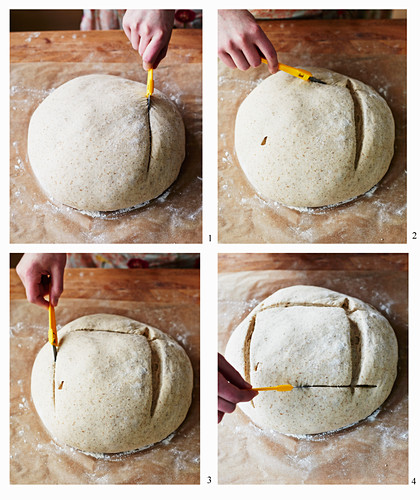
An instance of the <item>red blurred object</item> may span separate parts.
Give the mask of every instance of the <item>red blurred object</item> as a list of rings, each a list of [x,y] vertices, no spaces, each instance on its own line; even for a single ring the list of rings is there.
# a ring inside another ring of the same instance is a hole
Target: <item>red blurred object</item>
[[[149,268],[149,262],[145,260],[138,258],[131,258],[127,263],[127,267],[132,269],[133,268]]]
[[[193,10],[183,9],[179,9],[181,10],[176,10],[175,15],[175,19],[180,22],[182,23],[186,23],[194,21],[196,14]]]

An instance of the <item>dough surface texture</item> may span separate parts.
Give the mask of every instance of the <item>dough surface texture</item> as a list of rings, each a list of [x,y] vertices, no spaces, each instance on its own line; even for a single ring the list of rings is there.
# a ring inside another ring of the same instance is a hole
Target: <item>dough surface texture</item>
[[[290,384],[295,387],[320,385],[328,387],[296,388],[289,392],[268,391],[259,393],[250,403],[244,403],[239,406],[260,428],[278,431],[285,434],[313,434],[336,430],[357,422],[367,417],[383,403],[391,391],[397,373],[398,347],[394,331],[386,319],[371,306],[357,299],[324,288],[309,286],[293,286],[278,291],[260,303],[234,331],[226,347],[226,358],[254,388]],[[376,387],[359,387],[368,385]]]
[[[58,332],[59,344],[56,364],[54,365],[51,345],[47,343],[40,351],[33,365],[31,386],[32,396],[37,412],[48,431],[59,442],[90,453],[115,453],[135,450],[160,441],[180,426],[187,414],[192,398],[193,374],[190,361],[183,348],[170,337],[157,329],[125,317],[106,314],[98,314],[75,319]]]
[[[371,87],[359,81],[328,70],[317,68],[307,68],[318,78],[325,81],[327,85],[303,81],[281,71],[267,78],[250,93],[242,103],[237,113],[235,133],[235,148],[239,162],[250,183],[263,197],[289,206],[300,207],[320,207],[344,202],[365,193],[378,183],[387,171],[393,155],[395,128],[392,113],[385,100]]]
[[[185,130],[181,115],[173,102],[157,89],[152,96],[150,114],[150,134],[145,84],[110,75],[99,75],[93,74],[72,79],[53,91],[36,109],[30,121],[28,133],[28,155],[33,170],[41,186],[54,200],[77,209],[92,211],[109,211],[130,208],[157,197],[165,191],[176,179],[185,156]]]

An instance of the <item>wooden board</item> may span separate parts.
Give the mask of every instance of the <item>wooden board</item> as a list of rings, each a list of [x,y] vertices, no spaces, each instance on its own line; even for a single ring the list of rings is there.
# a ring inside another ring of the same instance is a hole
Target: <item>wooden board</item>
[[[396,126],[395,152],[389,170],[376,189],[353,201],[333,208],[295,210],[261,199],[248,182],[239,165],[234,149],[234,123],[239,105],[254,88],[269,75],[266,65],[243,72],[229,69],[219,62],[219,241],[226,243],[406,243],[406,24],[404,20],[286,20],[281,21],[265,21],[260,23],[277,50],[280,61],[296,67],[324,67],[363,81],[374,88],[385,98],[393,113]]]
[[[259,254],[239,254],[235,256],[222,254],[219,263],[233,271],[219,273],[219,350],[222,354],[232,331],[258,303],[278,289],[298,284],[321,286],[356,297],[373,305],[389,320],[397,336],[399,351],[398,374],[392,392],[379,411],[357,425],[335,433],[314,435],[301,439],[258,428],[238,409],[233,414],[225,416],[219,427],[219,483],[224,484],[408,484],[408,296],[407,255],[372,254],[362,257],[356,254],[332,255],[320,254],[318,259],[312,259],[313,255],[297,254],[294,265],[291,254],[262,254],[261,270],[257,270]],[[378,269],[378,262],[384,263],[384,269]],[[240,271],[242,255],[244,264]],[[270,255],[273,265],[269,267]]]
[[[75,77],[91,73],[111,74],[145,83],[147,75],[141,66],[141,59],[133,49],[122,31],[11,33],[11,115],[10,226],[10,241],[17,243],[201,243],[201,174],[202,115],[201,76],[201,30],[174,30],[167,55],[154,73],[155,87],[162,91],[176,103],[182,115],[186,129],[186,157],[177,180],[164,194],[140,208],[129,212],[105,214],[100,217],[93,217],[50,200],[42,190],[32,172],[27,155],[27,131],[30,117],[40,103],[58,86]]]
[[[58,330],[70,321],[80,316],[102,312],[123,315],[157,327],[177,340],[186,351],[193,365],[194,375],[193,401],[185,420],[173,435],[149,449],[130,455],[117,454],[98,459],[84,454],[70,447],[59,445],[53,441],[40,421],[31,399],[30,379],[33,362],[38,352],[46,341],[48,328],[48,311],[26,302],[24,289],[15,271],[10,270],[11,296],[10,325],[10,392],[11,396],[10,425],[10,483],[15,484],[199,484],[200,439],[199,392],[199,271],[163,269],[144,270],[102,269],[73,269],[65,270],[65,289],[56,309],[56,317]]]
[[[357,254],[353,253],[340,253],[338,254],[328,253],[244,253],[240,254],[232,253],[220,253],[218,256],[218,268],[219,272],[230,272],[260,270],[349,270],[362,269],[366,271],[408,271],[408,263],[407,254],[383,253],[378,254],[362,253]]]

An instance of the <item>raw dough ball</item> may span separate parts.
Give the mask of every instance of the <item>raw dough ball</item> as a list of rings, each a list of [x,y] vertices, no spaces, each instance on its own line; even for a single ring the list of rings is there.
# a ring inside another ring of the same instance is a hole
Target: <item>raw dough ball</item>
[[[179,427],[185,418],[191,402],[193,382],[193,374],[191,364],[184,350],[169,336],[154,328],[122,316],[102,314],[81,317],[71,322],[59,331],[59,347],[55,367],[53,360],[52,347],[48,343],[40,350],[33,366],[31,387],[33,401],[40,417],[47,429],[57,441],[90,453],[113,453],[134,450],[162,440]]]
[[[357,299],[327,289],[310,286],[293,286],[278,291],[259,304],[234,331],[227,345],[226,358],[254,388],[289,384],[299,386],[324,385],[328,387],[297,388],[289,392],[263,391],[249,403],[245,403],[240,407],[262,429],[273,429],[286,434],[312,434],[335,430],[354,423],[367,417],[385,401],[391,391],[397,372],[398,350],[395,334],[387,320],[371,306]],[[362,385],[372,385],[376,387],[369,388]]]
[[[109,211],[133,207],[158,196],[175,181],[185,156],[185,132],[182,118],[174,103],[162,93],[155,89],[150,110],[151,150],[146,93],[146,85],[115,76],[94,74],[76,78],[59,87],[40,104],[31,118],[28,136],[28,154],[32,168],[42,187],[54,200],[78,209],[93,211]]]
[[[392,159],[394,147],[394,123],[392,113],[384,99],[373,89],[359,81],[324,69],[310,68],[311,73],[329,85],[307,82],[280,71],[266,79],[248,95],[239,108],[236,121],[235,146],[239,162],[251,184],[264,197],[290,206],[303,207],[316,207],[330,205],[349,200],[368,191],[384,176]]]

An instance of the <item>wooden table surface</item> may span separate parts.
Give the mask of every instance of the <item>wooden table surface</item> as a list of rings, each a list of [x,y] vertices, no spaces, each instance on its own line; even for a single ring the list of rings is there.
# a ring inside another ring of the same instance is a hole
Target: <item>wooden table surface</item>
[[[101,297],[105,300],[121,300],[140,301],[146,303],[162,302],[168,304],[174,303],[199,305],[199,277],[200,271],[196,269],[111,269],[89,268],[66,268],[64,275],[64,290],[61,298],[84,299],[90,299],[100,291]],[[10,300],[26,299],[26,295],[24,287],[15,270],[10,269]]]
[[[15,484],[198,484],[200,479],[199,461],[200,449],[200,325],[199,269],[120,269],[70,268],[65,270],[64,291],[55,310],[59,337],[61,327],[74,319],[85,315],[99,313],[119,314],[151,325],[170,335],[184,348],[192,363],[194,374],[194,382],[192,403],[186,418],[179,428],[168,438],[147,449],[130,455],[112,454],[103,459],[89,456],[70,447],[55,443],[46,431],[37,414],[31,398],[31,371],[35,357],[46,341],[48,328],[48,314],[46,309],[28,303],[23,286],[14,270],[10,270],[10,405],[10,483]]]
[[[407,49],[406,20],[402,19],[382,20],[343,20],[298,20],[294,22],[276,21],[259,21],[259,24],[272,42],[277,52],[288,52],[292,50],[303,42],[305,46],[305,52],[310,55],[327,54],[354,57],[369,57],[387,55],[406,55]]]
[[[218,268],[219,272],[233,272],[263,270],[292,270],[313,271],[322,270],[399,271],[408,271],[408,254],[384,253],[365,253],[361,254],[353,253],[341,253],[337,254],[329,253],[245,253],[238,254],[232,253],[219,253],[218,258]]]
[[[406,243],[406,175],[407,165],[406,142],[407,122],[406,89],[406,63],[407,45],[406,20],[269,20],[258,22],[273,44],[278,54],[279,61],[297,67],[315,67],[326,68],[359,80],[371,86],[387,101],[395,119],[395,152],[389,169],[374,191],[342,205],[332,208],[320,208],[307,211],[298,211],[260,198],[247,180],[239,165],[234,146],[234,122],[240,104],[257,85],[270,75],[265,65],[244,72],[229,69],[220,62],[219,69],[219,242],[226,243]]]
[[[131,48],[131,44],[122,30],[110,30],[108,31],[48,31],[39,33],[25,32],[15,32],[10,34],[10,63],[55,61],[64,62],[82,62],[86,60],[100,62],[139,63],[139,55]],[[172,33],[169,50],[171,54],[183,57],[188,53],[187,63],[201,63],[202,50],[201,45],[201,30],[175,30]],[[81,37],[84,44],[79,43]]]

